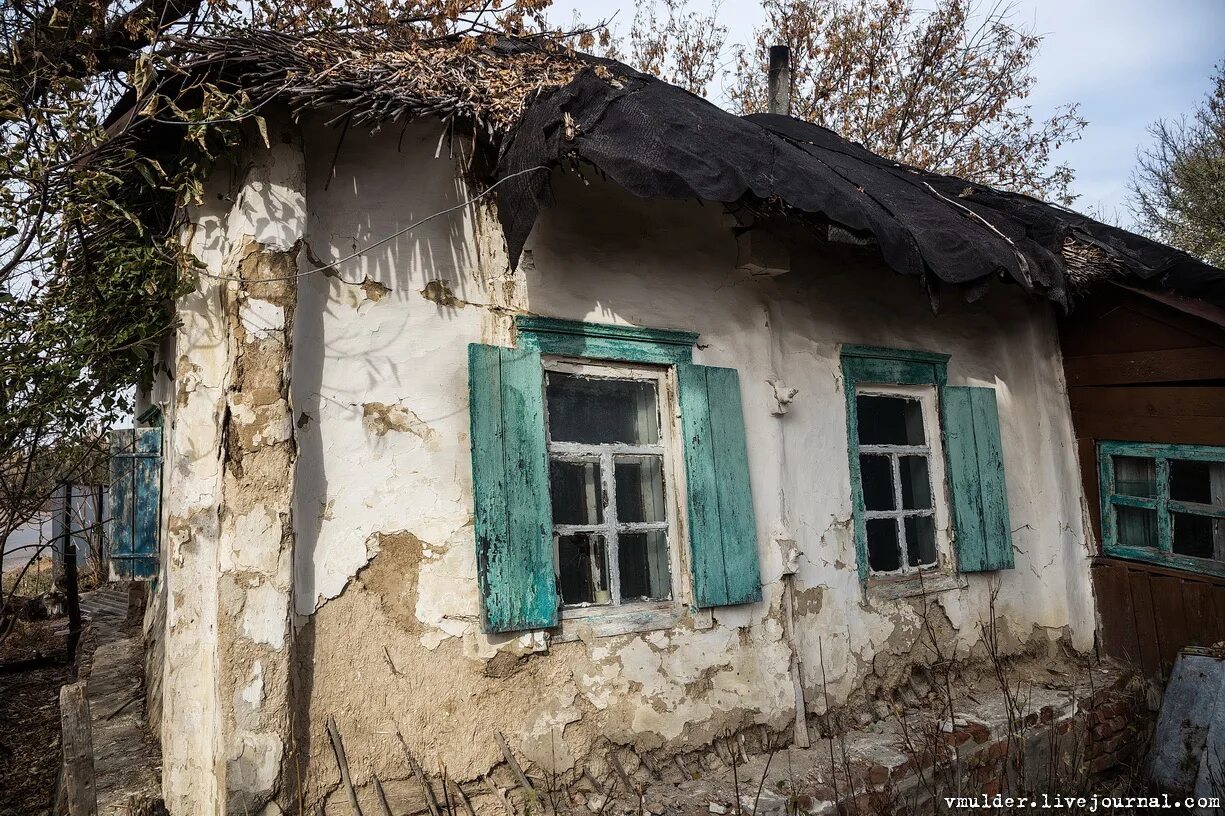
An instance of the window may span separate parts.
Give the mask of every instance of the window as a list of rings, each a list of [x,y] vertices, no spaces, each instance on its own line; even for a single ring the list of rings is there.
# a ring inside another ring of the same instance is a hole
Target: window
[[[932,443],[938,443],[938,435],[929,431],[929,406],[934,404],[934,388],[896,388],[886,391],[869,386],[860,386],[856,394],[856,407],[860,489],[863,502],[868,565],[871,575],[902,575],[939,566],[936,534],[935,503],[932,485]]]
[[[551,363],[546,372],[545,396],[548,431],[549,475],[556,566],[563,609],[614,607],[637,602],[669,601],[672,597],[671,528],[667,490],[670,486],[667,425],[660,410],[668,395],[664,371],[605,366]]]
[[[996,388],[947,385],[948,355],[916,350],[844,345],[841,354],[848,427],[848,447],[855,543],[860,580],[878,579],[874,592],[889,598],[960,586],[954,574],[1013,568],[1014,560]],[[931,581],[923,574],[937,573],[939,580]]]
[[[1225,448],[1114,442],[1101,442],[1099,452],[1104,547],[1107,554],[1155,562],[1198,571],[1225,574]]]
[[[553,635],[566,639],[582,631],[596,637],[672,626],[688,615],[696,626],[711,619],[708,609],[761,601],[757,540],[739,377],[736,369],[695,364],[691,354],[698,335],[684,331],[586,323],[520,314],[515,320],[516,346],[468,345],[474,534],[483,630],[496,633],[562,628]],[[583,618],[573,626],[562,625],[563,618]],[[679,518],[684,518],[684,541],[679,540]]]

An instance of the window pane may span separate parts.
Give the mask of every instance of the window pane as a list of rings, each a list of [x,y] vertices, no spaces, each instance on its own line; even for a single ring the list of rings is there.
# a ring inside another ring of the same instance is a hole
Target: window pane
[[[1136,547],[1158,548],[1157,521],[1157,514],[1155,510],[1116,506],[1117,536],[1118,544]]]
[[[896,445],[925,445],[922,409],[919,400],[897,397],[858,395],[857,400],[858,439],[861,445],[891,444]]]
[[[900,456],[899,461],[899,468],[902,497],[902,505],[904,509],[928,509],[932,507],[931,489],[928,471],[928,461],[926,456]]]
[[[1141,497],[1155,497],[1157,493],[1156,484],[1156,465],[1154,459],[1126,456],[1113,456],[1115,475],[1115,490],[1117,494]]]
[[[671,597],[669,557],[666,532],[662,530],[634,533],[619,533],[619,563],[621,587],[621,599],[623,603],[638,600],[665,600]]]
[[[936,565],[935,530],[934,519],[930,516],[907,516],[904,520],[908,551],[908,562],[911,567],[928,566]]]
[[[1225,532],[1225,523],[1205,516],[1180,513],[1172,513],[1173,523],[1173,534],[1172,551],[1180,555],[1204,558],[1213,558],[1216,551],[1215,545]]]
[[[604,379],[549,372],[546,393],[550,436],[551,440],[597,444],[616,443],[639,444],[657,444],[660,438],[656,388],[654,381]]]
[[[1225,464],[1218,462],[1171,460],[1169,464],[1170,470],[1170,497],[1175,500],[1225,506]]]
[[[599,462],[569,462],[554,460],[550,462],[550,491],[552,502],[554,524],[599,524],[603,522],[603,490]]]
[[[666,512],[664,501],[662,456],[622,456],[616,458],[614,467],[616,488],[617,518],[619,522],[666,522]]]
[[[872,572],[892,572],[900,569],[901,563],[896,520],[891,519],[870,519],[866,521],[867,542],[869,566]]]
[[[609,604],[611,600],[608,584],[608,573],[607,556],[604,536],[593,533],[578,533],[571,535],[558,535],[559,580],[563,603],[568,605],[583,604]]]
[[[870,510],[895,510],[895,500],[890,457],[879,455],[860,455],[861,477],[865,509]]]

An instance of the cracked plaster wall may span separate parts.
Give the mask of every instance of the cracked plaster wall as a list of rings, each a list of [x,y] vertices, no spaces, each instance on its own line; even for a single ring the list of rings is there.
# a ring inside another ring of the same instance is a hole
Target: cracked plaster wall
[[[557,176],[555,206],[543,212],[520,270],[509,273],[493,213],[480,205],[435,221],[302,283],[295,332],[294,391],[300,451],[297,501],[297,612],[308,619],[301,641],[310,762],[328,785],[332,760],[320,727],[328,715],[337,717],[357,779],[401,774],[394,735],[397,728],[419,754],[461,779],[482,773],[499,759],[491,734],[501,728],[533,762],[562,769],[583,758],[602,735],[643,747],[697,745],[728,728],[755,722],[786,727],[793,695],[779,614],[782,556],[775,538],[795,538],[801,551],[797,587],[798,633],[809,711],[821,712],[820,654],[835,703],[911,660],[922,661],[920,602],[865,597],[855,571],[839,343],[926,348],[951,353],[950,382],[998,388],[1018,568],[1004,574],[997,604],[1010,648],[1067,636],[1082,650],[1092,643],[1092,612],[1079,485],[1053,318],[1047,305],[1000,286],[972,307],[950,297],[937,318],[917,284],[872,267],[836,268],[821,259],[795,259],[792,273],[770,280],[735,271],[735,243],[714,204],[640,202],[606,182]],[[491,640],[479,632],[468,432],[466,344],[511,342],[511,315],[516,312],[699,331],[697,362],[736,367],[741,371],[765,592],[761,605],[714,610],[715,624],[542,647],[540,635]],[[415,124],[400,134],[348,134],[333,165],[337,133],[311,124],[306,130],[310,254],[328,263],[469,196],[455,169],[467,156],[430,124]],[[970,576],[968,586],[935,598],[960,656],[981,648],[978,623],[986,614],[989,576]],[[771,375],[800,391],[786,417],[771,416]]]
[[[200,205],[191,209],[183,239],[210,275],[263,280],[249,284],[198,274],[196,289],[177,303],[181,326],[161,352],[175,374],[159,378],[146,400],[162,406],[165,431],[162,563],[145,630],[162,658],[149,666],[151,690],[160,688],[163,794],[172,813],[277,813],[276,805],[266,808],[279,791],[289,733],[290,655],[286,649],[291,617],[293,445],[288,386],[289,346],[295,295],[294,275],[305,219],[302,150],[286,130],[269,146],[256,145],[215,170]]]
[[[395,735],[398,730],[424,762],[462,780],[483,773],[500,760],[492,731],[504,730],[516,751],[541,767],[562,770],[586,761],[604,737],[649,749],[697,747],[728,729],[755,723],[789,727],[793,694],[780,615],[782,540],[794,540],[801,552],[796,580],[797,633],[809,713],[824,711],[821,658],[835,706],[868,687],[900,683],[910,662],[922,661],[920,600],[887,601],[863,592],[855,567],[839,345],[849,342],[950,352],[950,383],[995,386],[999,399],[1017,568],[1003,574],[996,605],[1009,649],[1068,636],[1082,650],[1092,643],[1093,620],[1081,495],[1053,318],[1047,305],[1001,286],[972,306],[950,296],[935,317],[917,283],[874,266],[795,257],[791,273],[768,279],[735,270],[735,242],[717,205],[637,200],[605,181],[554,175],[555,205],[543,212],[518,272],[510,273],[493,211],[479,204],[423,225],[354,259],[346,256],[470,195],[457,172],[467,149],[429,122],[374,136],[350,131],[337,152],[339,132],[309,121],[303,130],[307,202],[302,253],[312,264],[338,262],[333,270],[301,278],[294,313],[291,398],[297,458],[292,480],[297,731],[309,799],[337,783],[323,723],[337,718],[356,784],[405,775]],[[740,370],[764,587],[762,604],[714,610],[712,627],[688,617],[672,630],[547,645],[540,633],[490,638],[480,632],[472,515],[466,360],[467,343],[510,344],[514,313],[700,331],[695,361]],[[220,474],[217,433],[228,361],[219,287],[207,285],[183,303],[178,419],[194,429],[175,437],[171,544],[178,569],[207,576],[220,554],[193,552],[186,542],[216,538]],[[261,677],[236,686],[233,702],[171,691],[185,685],[184,665],[204,671],[218,650],[207,620],[181,621],[185,607],[207,618],[218,599],[205,586],[177,605],[180,646],[167,649],[166,712],[205,719],[258,693]],[[934,596],[940,632],[960,657],[982,649],[978,624],[986,614],[991,576],[974,575],[965,587]],[[219,208],[200,256],[219,266],[239,234]],[[222,749],[197,728],[167,751],[177,756],[189,748],[220,759]],[[799,391],[787,415],[776,416],[771,378]],[[239,324],[254,334],[272,309],[239,310]],[[197,783],[168,762],[168,788]]]

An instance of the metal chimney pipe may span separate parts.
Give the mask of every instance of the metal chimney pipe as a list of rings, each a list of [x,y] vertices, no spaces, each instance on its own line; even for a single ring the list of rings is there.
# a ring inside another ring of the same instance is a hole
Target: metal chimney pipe
[[[777,45],[769,47],[768,81],[768,112],[773,114],[790,115],[790,108],[791,75],[790,66],[790,47],[785,45]]]

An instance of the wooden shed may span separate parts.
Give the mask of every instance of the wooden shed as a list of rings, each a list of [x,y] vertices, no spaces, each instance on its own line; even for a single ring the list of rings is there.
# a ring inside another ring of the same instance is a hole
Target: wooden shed
[[[1166,677],[1178,651],[1186,645],[1209,645],[1225,639],[1225,309],[1202,300],[1111,283],[1094,292],[1061,327],[1061,343],[1080,462],[1097,548],[1092,578],[1098,602],[1101,646],[1106,653],[1138,665],[1152,678]]]

